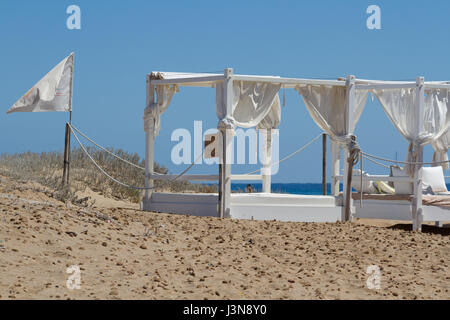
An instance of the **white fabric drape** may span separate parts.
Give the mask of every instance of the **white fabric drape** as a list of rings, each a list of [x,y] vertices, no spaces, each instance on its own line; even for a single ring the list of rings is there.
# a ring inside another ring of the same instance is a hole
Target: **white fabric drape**
[[[346,106],[347,96],[347,87],[338,86],[312,85],[297,87],[298,92],[302,97],[308,111],[316,124],[334,140],[344,144],[348,143],[349,126],[346,120],[347,110]],[[364,108],[368,94],[368,90],[355,90],[354,120],[353,127],[356,126]]]
[[[433,162],[436,162],[447,161],[449,160],[448,155],[448,150],[450,147],[450,131],[448,131],[439,138],[432,142],[432,144],[434,151],[433,158]],[[448,170],[449,166],[448,162],[447,163],[443,163],[441,164],[444,170]]]
[[[412,142],[421,139],[423,140],[425,132],[422,131],[422,135],[419,135],[419,130],[416,126],[416,89],[412,88],[407,88],[403,89],[389,89],[373,90],[388,117],[392,123],[407,141]]]
[[[156,137],[159,134],[161,123],[160,119],[162,114],[166,111],[169,105],[174,94],[179,91],[178,86],[174,85],[157,85],[156,88],[156,102],[146,107],[144,115],[145,130],[147,130],[152,126]]]
[[[389,119],[406,140],[410,143],[409,150],[406,162],[417,162],[417,146],[433,143],[440,147],[440,145],[437,141],[447,130],[449,125],[450,115],[448,111],[448,90],[440,90],[438,89],[426,90],[425,95],[423,127],[417,129],[417,115],[418,117],[416,98],[416,88],[403,88],[401,89],[378,89],[373,91],[376,95]],[[411,175],[413,171],[413,166],[406,166]],[[444,150],[443,147],[438,150]]]
[[[448,150],[450,146],[450,131],[449,129],[432,141],[432,145],[435,151],[433,155],[433,162],[440,162],[449,160],[448,155]],[[441,110],[445,109],[445,104],[447,108],[447,118],[450,114],[449,105],[449,90],[438,90],[433,96],[433,102],[440,107]],[[449,166],[448,162],[441,164],[444,170],[448,170]]]
[[[277,94],[268,114],[260,121],[258,125],[258,129],[272,129],[276,128],[280,125],[281,121],[281,105],[280,100],[278,94]]]
[[[432,127],[433,131],[438,132],[434,137],[431,143],[435,151],[433,155],[433,162],[448,161],[448,149],[450,145],[450,134],[447,127],[450,125],[449,90],[437,90],[426,91],[425,105],[432,105],[434,120],[438,123],[438,127]],[[448,170],[450,165],[446,162],[441,164],[443,169]],[[426,122],[430,124],[430,121]],[[439,167],[439,164],[435,165]]]
[[[264,128],[274,128],[280,124],[281,114],[280,102],[277,94],[281,86],[280,84],[276,84],[261,82],[233,81],[233,88],[232,114],[228,116],[226,108],[226,103],[224,95],[224,83],[220,82],[216,84],[216,109],[219,122],[219,126],[225,126],[231,128],[237,126],[247,128],[258,126]]]

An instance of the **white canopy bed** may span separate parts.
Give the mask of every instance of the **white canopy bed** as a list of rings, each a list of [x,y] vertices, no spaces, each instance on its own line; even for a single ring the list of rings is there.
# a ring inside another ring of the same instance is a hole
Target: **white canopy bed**
[[[142,206],[144,210],[196,215],[238,218],[315,222],[333,222],[347,220],[360,216],[378,217],[371,206],[368,211],[353,205],[350,193],[351,173],[353,165],[351,158],[358,149],[353,132],[363,111],[369,92],[373,92],[380,101],[387,115],[401,133],[411,143],[408,158],[411,163],[422,162],[422,145],[432,143],[436,151],[435,160],[445,160],[448,146],[447,130],[450,123],[446,97],[450,84],[442,82],[424,82],[423,77],[414,82],[373,81],[356,79],[351,75],[345,79],[327,80],[241,75],[234,74],[232,69],[226,68],[223,74],[153,72],[147,76],[147,97],[144,121],[146,136],[146,190]],[[171,179],[175,175],[157,175],[153,172],[154,152],[154,140],[161,128],[161,116],[167,109],[174,94],[183,86],[216,88],[216,111],[218,119],[218,129],[222,134],[222,164],[217,175],[184,175],[181,179],[197,181],[219,181],[219,194],[158,193],[152,190],[154,179]],[[332,171],[332,194],[327,196],[311,196],[271,193],[271,136],[270,132],[281,123],[281,111],[278,93],[281,88],[297,90],[314,121],[331,139]],[[266,129],[268,133],[264,145],[265,161],[259,175],[232,175],[230,156],[235,127]],[[374,179],[411,183],[414,185],[412,206],[409,210],[409,220],[413,220],[414,230],[419,230],[423,220],[428,220],[428,209],[422,207],[421,164],[410,164],[406,169],[409,174],[402,177],[379,176]],[[231,180],[262,180],[263,192],[246,194],[231,193]],[[440,217],[433,216],[431,221],[450,220],[450,211],[445,210]],[[344,159],[344,174],[340,175],[340,148],[345,148]],[[343,196],[340,195],[339,180],[343,181]],[[374,176],[364,176],[364,180],[373,180]],[[386,210],[383,204],[378,210]]]
[[[387,177],[380,176],[364,177],[364,180],[394,181],[395,195],[363,195],[363,205],[355,208],[357,217],[402,220],[412,220],[414,230],[421,230],[422,221],[434,221],[437,225],[441,225],[443,221],[450,221],[450,196],[446,187],[443,173],[443,169],[448,169],[448,156],[450,115],[449,94],[450,85],[446,82],[425,82],[422,77],[418,77],[415,82],[389,82],[382,84],[377,81],[363,81],[359,86],[363,87],[368,86],[377,98],[391,122],[405,139],[409,142],[408,155],[405,161],[403,170],[394,169],[393,176]],[[438,167],[424,167],[423,148],[426,144],[431,144],[435,151],[431,165]],[[355,200],[359,197],[354,195]]]

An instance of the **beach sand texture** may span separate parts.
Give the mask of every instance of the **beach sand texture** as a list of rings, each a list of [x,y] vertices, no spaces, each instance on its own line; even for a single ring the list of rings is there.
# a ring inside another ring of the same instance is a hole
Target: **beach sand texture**
[[[227,219],[205,218],[138,211],[130,203],[127,208],[117,208],[121,203],[109,205],[107,200],[98,201],[97,206],[84,208],[58,202],[29,184],[0,176],[0,299],[423,299],[450,299],[450,229],[425,226],[423,233],[413,233],[407,230],[411,226],[382,222],[361,221],[354,223],[319,224],[307,223],[285,223],[274,221],[239,221]],[[81,267],[81,289],[70,290],[65,286],[69,275],[66,270],[71,264]],[[368,289],[366,282],[370,275],[366,272],[368,265],[379,265],[381,272],[380,290]]]

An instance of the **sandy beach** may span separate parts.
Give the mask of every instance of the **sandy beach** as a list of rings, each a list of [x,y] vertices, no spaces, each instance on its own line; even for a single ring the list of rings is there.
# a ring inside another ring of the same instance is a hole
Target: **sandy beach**
[[[0,299],[450,299],[450,229],[425,226],[423,233],[412,233],[410,225],[379,221],[358,221],[354,223],[319,224],[307,223],[286,223],[275,221],[241,221],[213,218],[204,218],[139,211],[135,204],[123,202],[109,202],[97,194],[97,201],[88,208],[65,204],[54,199],[39,186],[0,176]],[[65,269],[77,264],[81,271],[81,289],[68,290],[66,283],[69,276]],[[380,290],[368,289],[366,282],[369,276],[366,272],[369,265],[378,265],[381,272]]]

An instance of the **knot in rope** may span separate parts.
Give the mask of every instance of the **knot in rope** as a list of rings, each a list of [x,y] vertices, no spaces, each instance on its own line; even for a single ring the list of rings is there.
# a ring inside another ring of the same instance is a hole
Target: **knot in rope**
[[[360,152],[361,150],[359,145],[356,141],[356,137],[353,135],[348,135],[350,136],[346,136],[346,148],[347,148],[349,152],[349,156],[347,160],[352,166],[356,165],[357,164],[360,157]]]
[[[217,126],[218,130],[234,130],[236,125],[235,124],[235,120],[231,117],[227,116],[224,118],[220,119]]]

